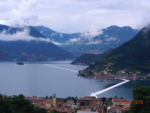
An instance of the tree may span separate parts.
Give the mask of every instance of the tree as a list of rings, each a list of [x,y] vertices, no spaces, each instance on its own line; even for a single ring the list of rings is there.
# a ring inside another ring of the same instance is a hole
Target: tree
[[[58,111],[54,109],[49,113],[58,113]]]
[[[48,98],[48,96],[45,97]]]
[[[86,105],[84,104],[86,103],[82,101],[80,104],[82,106]]]
[[[131,107],[130,112],[133,113],[150,113],[150,88],[149,87],[140,85],[141,86],[135,87],[137,88],[133,90],[133,102],[131,103]]]
[[[90,63],[90,68],[93,69],[93,65],[91,64]]]
[[[118,98],[117,95],[113,98]]]
[[[106,101],[106,97],[102,97],[102,99],[101,99],[103,103]]]
[[[123,99],[123,97],[119,98],[122,99]]]

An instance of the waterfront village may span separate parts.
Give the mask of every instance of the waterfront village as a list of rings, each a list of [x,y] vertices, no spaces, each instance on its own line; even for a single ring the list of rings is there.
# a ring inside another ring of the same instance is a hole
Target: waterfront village
[[[35,96],[31,97],[25,97],[24,96],[25,100],[29,100],[34,106],[38,106],[47,110],[47,113],[49,113],[54,109],[58,111],[58,113],[123,113],[130,110],[131,101],[129,100],[125,100],[122,98],[117,98],[117,96],[113,98],[111,97],[107,98],[103,97],[102,98],[98,98],[91,96],[85,96],[84,98],[80,98],[76,96],[77,97],[60,98],[56,98],[56,94],[53,94],[53,96],[39,97]],[[3,98],[8,98],[8,96],[7,95],[3,95]]]
[[[112,64],[113,63],[108,63],[107,65],[103,65],[105,66],[104,70],[100,71],[96,71],[99,69],[93,70],[95,69],[88,70],[88,72],[83,71],[79,71],[79,74],[77,75],[90,79],[121,79],[136,80],[145,80],[150,79],[150,74],[146,74],[144,75],[140,73],[142,72],[138,71],[129,71],[126,69],[120,70],[115,74],[110,73],[114,70],[110,69],[110,68]],[[89,74],[90,72],[90,76]]]

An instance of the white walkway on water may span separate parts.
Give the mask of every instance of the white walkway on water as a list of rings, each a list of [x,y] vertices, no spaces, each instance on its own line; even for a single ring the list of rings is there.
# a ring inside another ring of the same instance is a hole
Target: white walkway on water
[[[97,95],[98,95],[112,89],[126,83],[130,81],[131,80],[121,79],[125,81],[122,82],[117,84],[102,90],[95,93],[93,93],[89,96],[96,96],[94,97],[98,98]]]
[[[71,71],[75,72],[79,72],[78,71],[70,69],[62,68],[63,67],[58,67],[50,65],[45,64],[43,65],[47,66],[60,69]]]
[[[126,83],[130,81],[131,80],[121,79],[125,81],[122,82],[117,84],[102,90],[95,93],[93,93],[89,96],[96,96],[94,97],[98,98],[97,95],[98,95],[112,89]],[[78,71],[64,68],[60,67],[58,67],[50,65],[45,64],[43,65],[47,66],[60,69],[71,71],[75,72],[79,72]]]

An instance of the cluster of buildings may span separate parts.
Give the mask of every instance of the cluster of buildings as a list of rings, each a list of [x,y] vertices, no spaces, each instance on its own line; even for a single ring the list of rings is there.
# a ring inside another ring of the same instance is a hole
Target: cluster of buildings
[[[38,106],[47,110],[47,113],[49,113],[54,109],[58,111],[58,113],[124,113],[125,111],[129,111],[130,109],[131,101],[130,103],[123,99],[115,98],[109,97],[111,98],[97,98],[93,96],[86,96],[83,98],[66,98],[68,99],[62,98],[56,98],[56,94],[53,94],[53,98],[51,95],[49,98],[43,97],[39,97],[35,96],[31,97],[25,97],[25,100],[29,100],[34,106]],[[3,98],[7,98],[8,97],[7,95],[3,95]],[[75,102],[76,100],[76,104]]]
[[[114,98],[110,97],[111,98],[105,98],[105,102],[102,98],[90,97],[92,96],[87,96],[83,98],[77,98],[77,101],[80,106],[80,110],[77,111],[77,113],[122,113],[126,111],[129,111],[130,109],[130,107],[131,103],[127,103],[126,100],[117,98],[112,99]],[[82,105],[83,101],[85,104],[86,105]]]
[[[150,74],[146,75],[141,74],[141,72],[139,71],[129,71],[125,69],[124,70],[120,70],[115,74],[110,73],[114,70],[112,69],[111,68],[112,63],[108,63],[107,66],[106,64],[104,70],[100,71],[98,71],[98,67],[96,70],[92,69],[92,70],[88,70],[88,72],[82,71],[79,72],[79,75],[82,76],[86,77],[86,78],[101,79],[125,79],[134,80],[141,79],[139,80],[144,80],[148,78],[150,78]],[[91,72],[90,75],[91,74],[89,77],[89,71]]]
[[[52,96],[48,98],[44,97],[39,97],[35,96],[31,97],[25,97],[26,100],[30,100],[33,105],[36,106],[40,106],[38,107],[46,109],[48,113],[54,109],[58,111],[60,113],[75,113],[75,109],[74,111],[71,107],[73,106],[71,106],[72,100],[71,101],[67,100],[67,102],[64,102],[64,98],[56,98],[56,94],[53,94],[53,98]]]

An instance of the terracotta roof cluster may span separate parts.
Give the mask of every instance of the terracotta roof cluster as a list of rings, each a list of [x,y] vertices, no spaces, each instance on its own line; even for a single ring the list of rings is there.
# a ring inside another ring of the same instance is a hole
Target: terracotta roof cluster
[[[4,98],[8,98],[8,96],[4,94],[3,97]]]
[[[112,99],[112,103],[113,102],[125,101],[124,99],[114,98],[116,99]]]
[[[123,111],[127,111],[131,109],[129,108],[124,107],[124,108],[117,106],[111,106],[110,109],[115,109],[115,108],[119,109]]]

